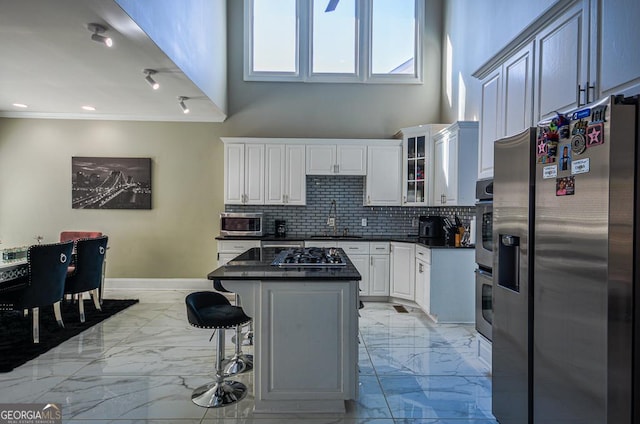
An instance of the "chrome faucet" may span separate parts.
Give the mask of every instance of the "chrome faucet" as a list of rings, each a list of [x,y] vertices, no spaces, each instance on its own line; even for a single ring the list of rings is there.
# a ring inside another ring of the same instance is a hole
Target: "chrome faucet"
[[[328,218],[327,223],[328,226],[332,226],[333,228],[334,236],[337,236],[337,204],[335,199],[332,199]]]

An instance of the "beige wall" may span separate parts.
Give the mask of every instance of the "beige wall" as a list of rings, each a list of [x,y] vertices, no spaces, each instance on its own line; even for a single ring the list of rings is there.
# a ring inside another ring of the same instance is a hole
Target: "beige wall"
[[[440,1],[427,1],[424,56],[425,84],[409,85],[264,83],[244,82],[242,76],[242,1],[228,1],[229,120],[221,124],[12,119],[0,119],[0,238],[5,246],[34,243],[35,235],[43,235],[47,242],[57,241],[60,230],[100,230],[110,236],[107,278],[202,278],[215,267],[216,245],[214,238],[219,233],[218,214],[223,208],[223,149],[220,136],[389,138],[402,127],[440,121],[440,39],[442,10]],[[71,156],[151,157],[153,161],[153,209],[149,211],[121,210],[75,210],[71,208]]]
[[[107,277],[150,278],[203,278],[215,265],[215,236],[219,232],[217,216],[222,209],[222,144],[212,124],[12,119],[0,119],[0,238],[5,246],[19,244],[32,244],[36,235],[45,236],[45,242],[57,242],[61,230],[99,230],[110,236]],[[152,161],[152,210],[80,210],[71,208],[71,156],[151,157]]]

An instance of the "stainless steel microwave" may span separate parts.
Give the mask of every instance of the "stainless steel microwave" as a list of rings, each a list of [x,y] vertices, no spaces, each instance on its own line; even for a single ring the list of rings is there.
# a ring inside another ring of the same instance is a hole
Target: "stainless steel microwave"
[[[263,213],[246,213],[224,212],[220,214],[220,234],[224,236],[263,236]]]

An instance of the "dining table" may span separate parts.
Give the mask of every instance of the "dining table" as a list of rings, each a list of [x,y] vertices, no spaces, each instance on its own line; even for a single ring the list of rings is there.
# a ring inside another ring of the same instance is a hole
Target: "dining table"
[[[10,259],[5,256],[8,256],[4,254],[0,256],[0,294],[19,289],[27,285],[28,281],[26,277],[28,276],[28,264],[26,256],[20,255],[12,255]]]

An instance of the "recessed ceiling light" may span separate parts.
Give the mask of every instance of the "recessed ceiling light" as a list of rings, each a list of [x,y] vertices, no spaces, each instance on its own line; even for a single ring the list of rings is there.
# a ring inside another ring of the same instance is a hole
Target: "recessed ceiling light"
[[[86,106],[82,106],[82,110],[83,109],[87,111],[95,111],[96,109],[95,107],[88,105],[84,105]]]
[[[27,108],[28,106],[26,104],[18,103],[13,103],[13,106],[20,108]]]

